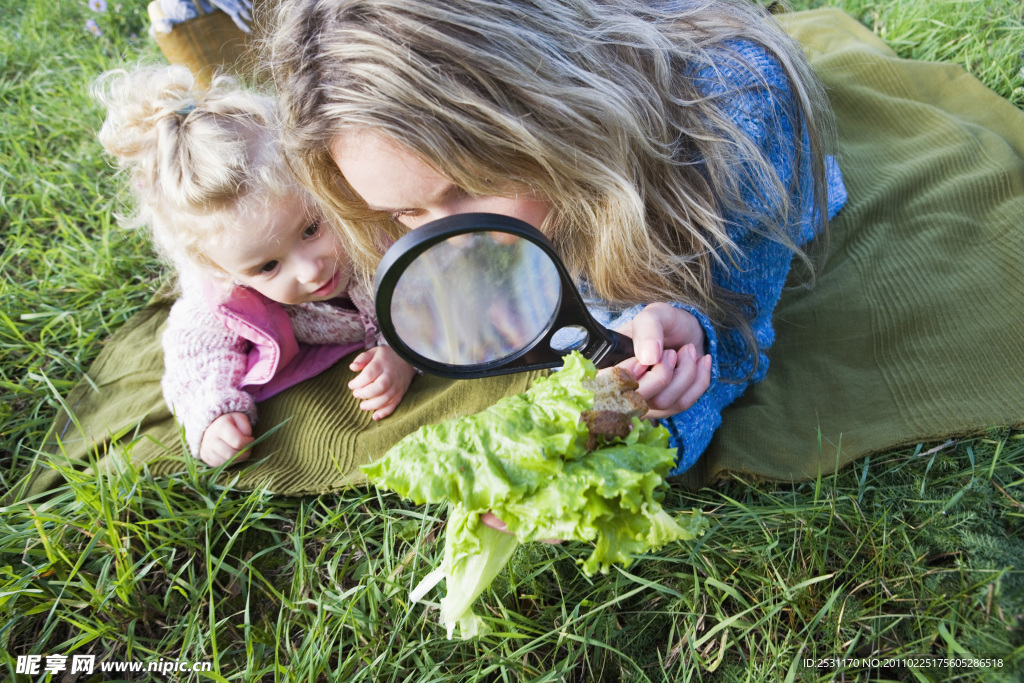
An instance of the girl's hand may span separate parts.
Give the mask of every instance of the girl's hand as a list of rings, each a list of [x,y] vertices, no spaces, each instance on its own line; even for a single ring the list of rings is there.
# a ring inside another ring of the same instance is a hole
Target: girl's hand
[[[633,374],[639,383],[638,393],[647,400],[651,410],[643,417],[647,419],[665,417],[684,411],[694,404],[710,385],[712,358],[703,353],[705,338],[701,324],[692,314],[665,303],[656,303],[648,306],[633,319],[617,330],[633,339],[635,357],[618,364]]]
[[[252,429],[248,416],[244,413],[237,412],[223,414],[214,420],[205,432],[201,442],[199,456],[202,461],[211,467],[217,467],[232,459],[243,461],[249,457],[250,451],[239,454],[241,450],[253,442]]]
[[[415,374],[415,370],[398,356],[389,346],[379,346],[369,349],[355,358],[349,367],[360,374],[347,385],[354,397],[361,400],[360,409],[374,411],[372,416],[373,420],[379,420],[391,414],[402,400]]]

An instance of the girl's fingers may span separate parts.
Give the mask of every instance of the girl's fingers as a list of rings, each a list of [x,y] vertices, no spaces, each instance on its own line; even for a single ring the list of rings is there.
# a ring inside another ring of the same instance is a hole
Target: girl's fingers
[[[200,459],[205,464],[210,467],[216,467],[223,463],[224,461],[219,453],[212,453],[209,448],[205,452],[201,452]]]
[[[229,418],[239,433],[244,436],[252,436],[252,427],[247,415],[240,412],[235,412],[233,413],[229,413]]]
[[[211,445],[212,457],[217,462],[211,466],[218,466],[232,459],[243,460],[249,457],[249,450],[239,456],[239,452],[254,441],[253,437],[235,433],[225,435],[220,438],[214,440]],[[207,464],[212,464],[208,459],[204,459]]]
[[[219,436],[219,441],[234,452],[240,450],[251,443],[254,439],[251,435],[251,429],[246,418],[244,425],[240,427],[236,420],[231,426],[226,426],[223,432]],[[242,431],[243,426],[245,431]]]
[[[394,397],[388,393],[384,393],[369,398],[360,402],[360,409],[368,411],[376,410],[384,408]]]
[[[361,374],[368,368],[372,366],[378,368],[378,374],[381,366],[379,363],[375,364],[373,362],[378,356],[378,352],[381,347],[373,347],[357,356],[349,366],[350,369]],[[353,383],[359,380],[359,376],[349,384],[351,389]]]
[[[382,374],[375,377],[372,382],[364,386],[357,388],[352,391],[353,396],[358,399],[372,399],[379,396],[392,393],[392,388],[394,384],[393,378],[387,374]]]
[[[374,395],[381,390],[370,389],[374,383],[379,381],[383,374],[384,368],[383,364],[370,363],[352,380],[349,382],[348,386],[358,398],[367,398]],[[361,389],[362,396],[355,392]]]
[[[402,397],[400,394],[396,394],[389,402],[379,409],[374,412],[371,419],[379,420],[391,415],[400,403]]]
[[[237,452],[253,442],[251,423],[247,416],[240,412],[222,414],[207,428],[200,445],[200,459],[208,465],[215,467],[220,465],[234,457]]]
[[[223,464],[233,457],[236,451],[223,441],[215,438],[203,451],[201,455],[201,460],[211,467],[217,467]]]
[[[237,452],[253,441],[252,436],[247,436],[238,432],[233,432],[222,436],[222,443],[229,449],[231,449],[232,453]]]

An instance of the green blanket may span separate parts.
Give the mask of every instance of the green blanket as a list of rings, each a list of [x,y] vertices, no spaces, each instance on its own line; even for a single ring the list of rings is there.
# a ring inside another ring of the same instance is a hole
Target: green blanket
[[[775,315],[777,341],[769,353],[771,365],[767,377],[723,413],[723,426],[699,464],[685,479],[692,484],[707,481],[730,471],[754,477],[788,480],[811,478],[866,455],[899,446],[982,432],[990,427],[1024,427],[1024,280],[1021,265],[1024,241],[1024,114],[955,65],[902,60],[861,24],[835,9],[782,15],[784,26],[801,44],[830,93],[837,118],[841,146],[839,158],[850,201],[832,224],[832,247],[828,263],[813,290],[794,288],[784,293]]]
[[[454,381],[426,375],[415,378],[398,411],[375,423],[346,387],[356,374],[347,368],[355,353],[315,377],[258,405],[259,418],[254,430],[257,442],[250,461],[225,473],[223,480],[237,478],[233,485],[244,490],[264,486],[269,490],[286,495],[319,494],[366,482],[360,466],[382,455],[397,441],[421,425],[483,410],[504,396],[524,392],[539,373],[526,373],[472,381]],[[146,464],[156,476],[184,470],[187,453],[179,427],[163,401],[160,384],[163,371],[161,338],[173,299],[159,293],[106,343],[84,380],[71,391],[48,436],[45,448],[61,464],[69,460],[104,468],[113,467],[128,454],[135,464]],[[63,481],[59,472],[43,466],[24,485],[27,493],[41,493]]]
[[[867,29],[837,10],[822,10],[782,16],[787,29],[800,40],[831,94],[837,114],[841,142],[840,161],[851,199],[833,224],[831,256],[814,289],[792,288],[784,293],[775,317],[778,336],[767,377],[723,413],[723,424],[705,456],[682,480],[692,486],[732,473],[790,481],[814,477],[868,454],[902,445],[979,432],[995,426],[1024,427],[1024,283],[1019,262],[1024,251],[1024,115],[955,66],[901,60]],[[426,376],[418,378],[396,414],[375,424],[358,408],[345,387],[351,375],[345,363],[261,405],[258,431],[265,436],[236,485],[243,488],[263,485],[283,495],[326,492],[364,482],[357,466],[375,458],[418,425],[480,410],[501,397],[525,390],[533,374],[459,382]],[[83,382],[66,399],[79,425],[63,414],[57,418],[46,448],[82,460],[93,445],[104,456],[99,465],[122,456],[121,444],[132,442],[131,457],[159,475],[183,468],[181,439],[159,393],[162,358],[158,338],[169,304],[158,297],[109,341]],[[56,484],[60,476],[44,468],[31,485],[34,492]]]

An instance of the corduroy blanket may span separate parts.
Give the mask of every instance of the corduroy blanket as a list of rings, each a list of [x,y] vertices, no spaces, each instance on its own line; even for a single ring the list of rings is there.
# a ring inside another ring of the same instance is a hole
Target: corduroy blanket
[[[700,462],[683,477],[691,485],[711,480],[731,471],[755,478],[799,480],[827,474],[855,459],[894,447],[978,433],[993,427],[1024,427],[1024,114],[956,65],[902,60],[868,29],[838,10],[819,10],[780,16],[785,28],[799,41],[829,91],[837,119],[840,142],[839,159],[850,200],[832,224],[830,256],[813,289],[794,288],[784,292],[774,317],[777,335],[767,376],[724,412],[723,425]]]
[[[801,42],[832,96],[840,133],[839,157],[850,199],[832,227],[830,256],[813,289],[794,287],[784,293],[775,316],[777,336],[767,377],[724,412],[723,424],[704,457],[681,480],[697,486],[729,473],[787,481],[813,478],[866,455],[904,445],[981,432],[993,427],[1024,427],[1024,275],[1024,114],[954,65],[903,61],[868,30],[838,10],[821,10],[781,16],[786,29]],[[526,390],[535,374],[456,382],[428,376],[418,378],[397,412],[374,424],[345,389],[351,374],[344,360],[329,371],[261,405],[258,433],[265,436],[234,486],[245,488],[263,485],[280,494],[297,495],[332,491],[364,482],[359,466],[376,458],[417,426],[483,409],[501,397]],[[159,392],[162,361],[159,339],[170,302],[158,296],[109,340],[83,381],[66,399],[75,420],[65,413],[57,417],[45,448],[57,456],[87,461],[89,449],[98,449],[101,467],[126,453],[159,475],[183,469],[181,440]],[[39,492],[61,481],[44,463],[28,489]]]

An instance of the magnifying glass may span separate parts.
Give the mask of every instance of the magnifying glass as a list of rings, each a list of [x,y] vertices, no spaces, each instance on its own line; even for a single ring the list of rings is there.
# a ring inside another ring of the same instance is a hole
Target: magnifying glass
[[[474,213],[449,216],[425,225],[402,236],[386,251],[374,278],[375,307],[381,331],[394,351],[421,371],[457,379],[468,379],[561,366],[563,356],[575,349],[602,369],[633,357],[632,339],[607,329],[594,320],[554,248],[541,232],[519,219],[496,214]]]

